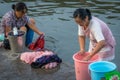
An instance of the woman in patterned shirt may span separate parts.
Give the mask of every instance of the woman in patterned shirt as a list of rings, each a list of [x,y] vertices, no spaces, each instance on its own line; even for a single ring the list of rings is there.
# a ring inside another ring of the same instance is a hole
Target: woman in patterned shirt
[[[34,33],[35,32],[39,35],[43,34],[43,32],[40,32],[36,26],[35,23],[34,19],[28,17],[26,14],[28,10],[28,9],[25,3],[21,2],[19,2],[17,3],[12,5],[12,9],[14,10],[8,12],[2,17],[1,24],[2,28],[4,29],[3,32],[5,32],[5,37],[9,36],[8,35],[8,32],[12,30],[14,28],[12,27],[16,27],[19,29],[17,30],[21,30],[25,32],[26,32],[26,46],[28,46],[32,41]]]

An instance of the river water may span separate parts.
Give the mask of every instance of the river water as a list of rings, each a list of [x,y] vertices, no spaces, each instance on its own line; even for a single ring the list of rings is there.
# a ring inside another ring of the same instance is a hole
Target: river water
[[[28,15],[36,20],[36,24],[39,29],[45,33],[45,38],[46,42],[45,47],[52,50],[60,56],[63,60],[65,62],[69,63],[73,65],[73,60],[72,58],[73,54],[79,50],[78,37],[77,25],[72,17],[74,10],[80,7],[82,7],[90,9],[93,15],[101,19],[107,23],[113,34],[115,38],[117,43],[115,52],[116,54],[115,62],[118,62],[120,54],[120,15],[120,0],[20,0],[23,1],[27,4],[29,11],[28,10]],[[18,1],[19,0],[3,0],[1,1],[0,2],[0,20],[4,13],[10,10],[12,9],[10,8],[12,4]],[[38,37],[37,33],[36,35],[35,33],[34,39]],[[87,46],[86,51],[88,48],[88,41],[86,45]],[[120,65],[118,64],[117,64],[118,66]]]

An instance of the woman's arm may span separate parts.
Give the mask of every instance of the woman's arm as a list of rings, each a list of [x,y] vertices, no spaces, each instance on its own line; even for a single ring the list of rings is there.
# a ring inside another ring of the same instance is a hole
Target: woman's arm
[[[94,20],[93,25],[92,23],[90,31],[92,37],[93,35],[94,39],[95,40],[98,42],[96,43],[94,49],[90,52],[90,56],[89,54],[85,59],[86,60],[88,60],[101,50],[104,46],[105,44],[105,38],[103,33],[102,28],[100,24],[97,20]]]
[[[90,52],[90,55],[93,56],[97,53],[103,48],[105,44],[105,40],[100,40],[102,41],[99,41],[93,51]]]
[[[11,27],[7,26],[5,26],[4,29],[5,36],[7,37],[9,32],[11,31]]]
[[[85,51],[85,36],[78,36],[79,40],[80,52],[82,55]]]
[[[82,60],[88,61],[90,59],[96,54],[103,48],[105,44],[105,40],[100,40],[102,41],[99,41],[93,51],[91,51],[89,55]]]
[[[39,35],[43,34],[43,32],[39,31],[39,30],[36,26],[36,25],[32,23],[28,23],[28,26],[35,32]]]

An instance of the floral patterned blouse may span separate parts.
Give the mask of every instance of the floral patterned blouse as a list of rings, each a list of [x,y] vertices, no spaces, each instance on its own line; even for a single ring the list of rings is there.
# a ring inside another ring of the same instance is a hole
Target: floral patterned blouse
[[[2,17],[1,23],[1,27],[3,27],[3,28],[7,26],[7,27],[11,27],[11,28],[15,27],[19,28],[26,25],[26,24],[30,22],[29,19],[30,18],[26,15],[25,15],[21,18],[17,19],[15,14],[13,10],[8,12]]]

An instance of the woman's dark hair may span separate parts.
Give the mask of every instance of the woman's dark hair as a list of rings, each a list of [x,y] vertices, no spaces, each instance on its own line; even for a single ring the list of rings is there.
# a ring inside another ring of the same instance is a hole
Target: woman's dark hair
[[[87,17],[85,16],[88,16],[88,19],[91,20],[92,18],[90,10],[81,8],[77,9],[76,9],[73,14],[74,19],[75,18],[78,17],[82,20],[83,20]]]
[[[12,9],[16,11],[23,11],[21,12],[26,13],[28,9],[25,3],[21,2],[19,2],[17,3],[12,5]]]

